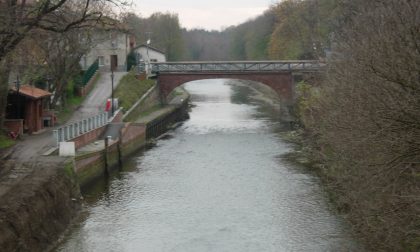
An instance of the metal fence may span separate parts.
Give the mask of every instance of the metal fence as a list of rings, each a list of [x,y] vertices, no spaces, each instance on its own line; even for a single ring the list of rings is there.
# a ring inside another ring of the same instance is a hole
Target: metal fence
[[[97,70],[98,70],[99,66],[99,60],[97,59],[85,72],[82,78],[82,82],[83,86],[86,86],[87,84],[91,79]]]
[[[203,72],[272,72],[285,71],[308,72],[314,72],[321,71],[325,68],[326,64],[315,60],[294,60],[290,61],[227,61],[205,62],[171,62],[151,63],[151,72],[157,74],[166,72],[173,73]],[[141,65],[138,69],[144,69],[146,65]]]
[[[97,115],[74,123],[69,124],[53,130],[53,134],[57,144],[57,147],[60,142],[68,141],[86,133],[95,129],[102,127],[108,123],[108,116],[106,112]]]

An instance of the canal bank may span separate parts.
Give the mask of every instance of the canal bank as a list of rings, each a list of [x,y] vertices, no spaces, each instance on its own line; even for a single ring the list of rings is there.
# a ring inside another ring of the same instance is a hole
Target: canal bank
[[[73,170],[72,161],[66,158],[54,157],[41,157],[26,163],[21,163],[17,160],[2,160],[2,165],[0,183],[0,251],[48,251],[48,248],[57,241],[63,232],[77,215],[81,207],[81,196],[78,183]]]
[[[107,128],[99,139],[79,149],[74,160],[74,168],[80,187],[84,188],[89,186],[97,180],[104,176],[108,175],[121,166],[125,160],[135,152],[145,147],[148,143],[168,130],[174,124],[188,118],[188,107],[189,95],[184,89],[177,89],[177,95],[173,96],[170,103],[166,105],[160,105],[159,96],[157,95],[158,89],[154,85],[138,102],[121,117],[126,122],[115,122],[107,126]]]
[[[98,187],[86,192],[86,205],[83,211],[84,218],[74,225],[62,243],[57,247],[57,251],[359,251],[343,219],[328,209],[328,203],[317,178],[306,172],[303,168],[285,161],[279,157],[291,149],[289,145],[281,140],[282,127],[275,112],[251,100],[252,92],[246,89],[236,89],[221,80],[187,83],[186,88],[190,93],[193,107],[190,113],[190,119],[155,143],[155,147],[134,154],[124,165],[122,171]]]
[[[2,161],[0,172],[0,251],[49,251],[79,212],[83,204],[80,189],[95,183],[95,181],[117,169],[133,153],[144,147],[157,133],[162,133],[173,124],[185,118],[188,110],[188,94],[182,93],[176,103],[154,110],[156,116],[150,115],[140,123],[132,122],[123,122],[113,123],[106,129],[101,129],[97,132],[91,132],[80,141],[91,141],[90,138],[101,135],[102,139],[107,138],[107,144],[101,147],[101,143],[106,142],[100,140],[93,142],[90,151],[88,146],[74,158],[66,158],[55,156],[41,156],[24,163],[11,159],[6,155]],[[149,138],[147,132],[151,132]],[[146,97],[153,100],[154,98]]]

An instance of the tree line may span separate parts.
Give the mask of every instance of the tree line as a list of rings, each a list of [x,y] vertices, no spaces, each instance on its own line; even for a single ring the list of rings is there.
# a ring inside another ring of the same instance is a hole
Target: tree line
[[[147,18],[143,18],[133,13],[126,14],[125,21],[135,35],[138,42],[143,43],[150,39],[153,46],[165,51],[169,60],[238,60],[291,59],[317,59],[325,57],[325,52],[331,48],[331,35],[336,25],[336,21],[339,11],[339,0],[308,0],[304,1],[288,0],[277,3],[271,6],[261,15],[236,26],[227,27],[221,31],[200,29],[186,29],[181,27],[177,14],[167,13],[156,13]]]
[[[323,58],[331,48],[332,34],[337,25],[336,21],[340,12],[341,5],[338,0],[307,0],[303,1],[287,0],[270,6],[264,13],[237,26],[232,26],[220,31],[208,31],[201,29],[183,30],[184,54],[178,59],[187,60],[261,60],[315,59]]]

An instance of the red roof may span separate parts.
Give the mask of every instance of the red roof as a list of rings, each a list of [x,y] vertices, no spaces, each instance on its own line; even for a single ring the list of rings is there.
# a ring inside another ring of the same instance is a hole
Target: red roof
[[[41,89],[28,85],[21,85],[19,89],[19,94],[21,94],[30,98],[35,99],[39,99],[45,97],[51,96],[52,95],[51,93]],[[13,87],[12,90],[16,92],[16,87]]]

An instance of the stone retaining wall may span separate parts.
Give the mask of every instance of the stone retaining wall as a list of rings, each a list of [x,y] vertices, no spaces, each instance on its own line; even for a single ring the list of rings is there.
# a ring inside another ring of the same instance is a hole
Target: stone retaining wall
[[[77,175],[80,186],[85,187],[99,178],[112,171],[114,168],[119,166],[123,159],[127,157],[136,151],[144,147],[146,143],[146,126],[143,124],[128,123],[120,130],[120,138],[108,145],[106,149],[102,149],[92,152],[78,154],[75,158],[75,171]]]

